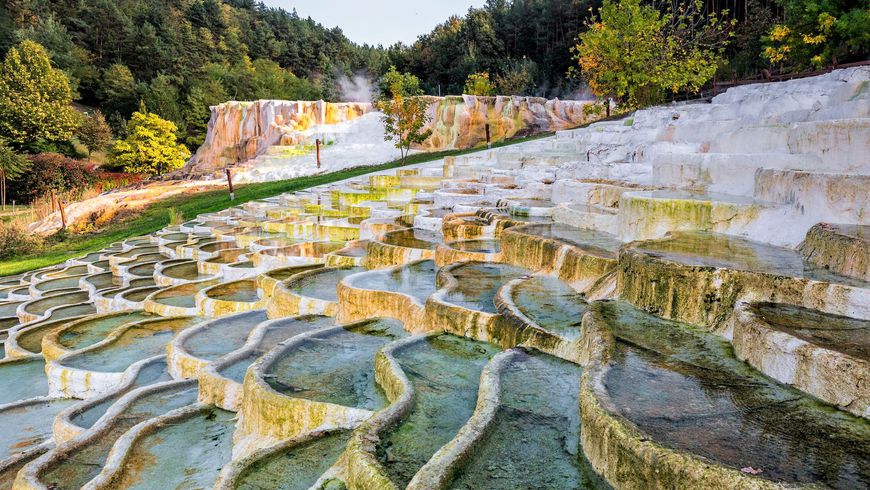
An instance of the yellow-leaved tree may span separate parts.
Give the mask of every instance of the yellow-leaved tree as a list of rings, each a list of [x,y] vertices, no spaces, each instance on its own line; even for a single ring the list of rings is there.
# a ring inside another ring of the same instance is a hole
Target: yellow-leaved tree
[[[73,135],[78,123],[78,115],[71,105],[72,96],[67,77],[61,70],[52,67],[50,58],[45,48],[36,42],[26,40],[9,49],[0,68],[0,135],[9,145],[18,150],[37,151],[41,142],[59,142],[68,141]]]
[[[379,80],[380,95],[375,107],[384,113],[382,118],[385,128],[385,141],[394,141],[396,146],[400,151],[401,158],[404,163],[412,145],[422,143],[433,133],[431,129],[423,129],[430,119],[427,114],[428,102],[422,97],[423,93],[417,77],[408,73],[399,73],[394,66]]]
[[[479,96],[491,96],[495,95],[495,88],[490,79],[490,76],[488,72],[480,72],[469,75],[466,81],[464,92],[465,94]]]
[[[668,93],[696,92],[712,79],[720,63],[733,23],[721,21],[727,12],[705,15],[703,1],[697,0],[681,4],[675,9],[669,6],[663,11],[640,0],[604,0],[597,17],[587,22],[587,30],[578,36],[578,43],[572,50],[582,77],[587,81],[594,94],[603,98],[612,97],[623,109],[633,109],[661,103]]]
[[[112,149],[111,156],[113,164],[123,167],[126,172],[159,175],[181,168],[190,156],[190,151],[182,144],[177,142],[176,134],[177,128],[175,124],[152,113],[134,112],[127,126],[127,137],[116,142]]]

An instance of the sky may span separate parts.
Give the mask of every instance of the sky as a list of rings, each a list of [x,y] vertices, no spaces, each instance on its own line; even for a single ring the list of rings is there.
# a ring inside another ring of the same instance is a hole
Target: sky
[[[266,5],[291,11],[295,8],[299,16],[303,18],[310,17],[329,28],[338,26],[350,40],[360,44],[367,43],[373,45],[382,44],[386,47],[400,41],[409,44],[414,42],[419,35],[427,33],[454,13],[463,17],[470,6],[479,7],[485,4],[483,0],[319,0],[263,0]]]

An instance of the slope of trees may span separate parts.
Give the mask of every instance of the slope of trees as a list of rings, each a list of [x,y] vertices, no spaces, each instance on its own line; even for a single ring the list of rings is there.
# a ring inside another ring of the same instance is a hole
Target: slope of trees
[[[334,78],[361,70],[380,73],[380,56],[376,49],[351,43],[339,29],[327,29],[310,19],[302,19],[293,12],[271,9],[247,0],[91,0],[84,2],[61,0],[9,0],[0,7],[0,53],[24,39],[36,41],[47,49],[54,65],[68,74],[74,98],[82,103],[100,107],[115,131],[123,133],[123,123],[143,101],[148,110],[174,123],[181,130],[179,135],[190,148],[195,148],[203,139],[210,106],[230,99],[283,98],[297,99],[339,98]]]

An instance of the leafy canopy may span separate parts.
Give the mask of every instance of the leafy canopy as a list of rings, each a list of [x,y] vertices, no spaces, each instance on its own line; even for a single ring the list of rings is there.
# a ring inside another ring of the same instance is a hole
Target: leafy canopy
[[[379,83],[381,94],[376,106],[384,114],[382,118],[385,128],[385,141],[394,141],[396,147],[400,150],[401,158],[404,160],[413,144],[419,144],[426,140],[432,133],[431,129],[423,129],[431,118],[427,114],[429,103],[422,97],[423,93],[418,78],[410,73],[400,73],[392,65],[390,70],[383,76]]]
[[[27,150],[35,148],[40,141],[66,141],[71,138],[78,122],[78,115],[71,105],[72,95],[66,75],[61,70],[53,68],[45,48],[33,41],[25,40],[9,50],[0,69],[0,137],[4,138],[14,148]]]
[[[638,108],[662,102],[668,92],[697,91],[714,76],[729,34],[728,27],[733,24],[720,22],[716,15],[702,15],[703,5],[700,1],[681,5],[675,10],[669,7],[663,12],[651,5],[642,5],[640,0],[605,0],[598,12],[599,19],[587,21],[587,30],[578,36],[578,44],[572,49],[582,75],[589,83],[591,89],[598,97],[613,97],[625,108]]]
[[[27,170],[30,165],[30,161],[24,156],[18,154],[0,139],[0,178],[9,179],[14,179],[20,176]]]
[[[481,72],[469,75],[466,81],[464,92],[465,94],[479,96],[491,96],[495,95],[495,88],[490,79],[489,72]]]
[[[779,0],[784,12],[784,22],[773,25],[762,39],[764,44],[762,55],[769,63],[798,70],[810,67],[821,68],[844,59],[859,59],[870,50],[870,10],[865,2],[851,2],[843,0]]]
[[[167,121],[152,113],[134,112],[127,126],[127,137],[116,142],[112,151],[112,159],[115,164],[123,167],[126,172],[162,175],[169,171],[181,168],[190,156],[190,151],[183,145],[177,142],[175,133],[178,129],[172,122]]]
[[[112,132],[103,114],[99,109],[92,113],[84,116],[80,125],[76,133],[82,144],[87,148],[89,156],[93,151],[101,151],[105,149],[112,143],[113,137]]]

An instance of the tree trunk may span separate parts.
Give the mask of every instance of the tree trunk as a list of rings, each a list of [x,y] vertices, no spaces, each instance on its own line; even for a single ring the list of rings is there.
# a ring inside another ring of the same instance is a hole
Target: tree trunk
[[[6,174],[4,169],[0,169],[0,201],[2,201],[2,208],[5,212],[6,206]]]

